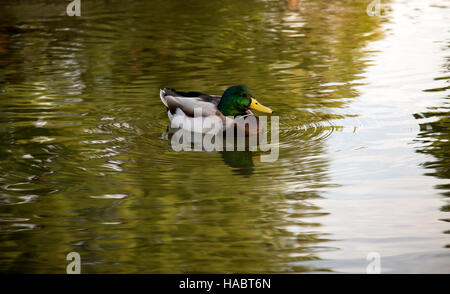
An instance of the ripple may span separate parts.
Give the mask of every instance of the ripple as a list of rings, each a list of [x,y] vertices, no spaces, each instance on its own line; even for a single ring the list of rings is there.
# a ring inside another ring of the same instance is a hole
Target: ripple
[[[90,196],[91,198],[98,199],[123,199],[131,196],[124,194],[104,194],[106,195],[96,196]]]

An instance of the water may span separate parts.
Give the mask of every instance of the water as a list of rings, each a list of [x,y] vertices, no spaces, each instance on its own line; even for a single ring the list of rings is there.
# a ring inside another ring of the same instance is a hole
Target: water
[[[28,1],[1,3],[0,26],[0,272],[65,273],[68,252],[80,252],[83,273],[186,273],[337,272],[366,273],[368,252],[380,253],[382,273],[450,273],[449,158],[450,1],[383,1],[382,17],[366,15],[367,1],[233,1],[221,2],[198,0],[185,3],[178,1],[82,1],[82,17],[66,17],[64,1]],[[174,152],[163,135],[169,120],[158,95],[161,87],[220,94],[230,85],[247,84],[260,102],[274,109],[280,118],[280,157],[275,163],[260,162],[260,152]]]

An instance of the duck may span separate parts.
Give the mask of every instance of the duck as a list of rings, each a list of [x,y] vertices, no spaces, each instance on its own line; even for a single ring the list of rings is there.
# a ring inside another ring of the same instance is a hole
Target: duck
[[[264,130],[264,128],[258,117],[254,115],[251,110],[255,110],[263,113],[272,114],[272,109],[263,105],[256,100],[249,87],[242,85],[237,85],[227,88],[221,96],[215,95],[211,95],[196,91],[184,92],[169,88],[160,89],[160,97],[163,104],[165,105],[170,122],[169,127],[173,129],[180,128],[188,131],[202,133],[210,133],[214,131],[226,133],[233,130],[235,134],[245,134],[246,137],[259,134]],[[257,122],[250,126],[241,122],[252,120]],[[209,124],[201,123],[207,119],[214,122]]]

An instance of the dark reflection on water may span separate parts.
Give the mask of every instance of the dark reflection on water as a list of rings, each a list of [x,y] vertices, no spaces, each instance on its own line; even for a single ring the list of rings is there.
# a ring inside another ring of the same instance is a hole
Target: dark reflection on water
[[[419,123],[420,131],[417,140],[422,143],[420,148],[418,148],[417,152],[433,156],[431,160],[427,161],[422,164],[427,170],[426,175],[432,176],[443,179],[450,179],[450,111],[449,101],[450,96],[444,92],[450,87],[441,87],[437,88],[425,89],[423,92],[442,93],[443,101],[440,106],[430,107],[427,111],[415,114],[414,115],[415,118],[425,122]],[[437,81],[445,81],[450,82],[450,59],[447,57],[447,61],[443,68],[443,75],[434,79]],[[442,195],[447,198],[450,197],[450,183],[437,185],[436,188],[440,190]],[[450,205],[448,201],[441,207],[441,211],[446,212],[450,212]],[[450,222],[448,215],[441,221]],[[444,234],[450,234],[450,230],[445,230]],[[445,246],[450,249],[450,243]],[[446,50],[450,47],[447,44]]]
[[[231,167],[236,169],[236,173],[243,175],[250,175],[253,173],[254,169],[254,165],[251,151],[223,151],[222,154],[223,159],[226,164]]]
[[[366,44],[381,38],[380,19],[365,15],[367,1],[226,1],[191,1],[84,1],[81,18],[64,16],[65,1],[22,1],[16,4],[5,3],[0,15],[0,272],[65,272],[67,252],[76,251],[82,255],[82,271],[88,273],[278,272],[333,271],[334,268],[302,265],[304,261],[321,260],[321,253],[340,250],[329,243],[334,237],[320,231],[321,218],[330,214],[314,202],[338,184],[330,178],[330,162],[326,142],[339,127],[333,121],[358,114],[340,112],[360,94],[356,88],[368,64]],[[260,162],[258,152],[174,152],[163,137],[167,124],[167,117],[159,97],[159,89],[165,87],[219,94],[232,84],[247,84],[262,103],[276,110],[280,115],[280,159],[272,163]]]

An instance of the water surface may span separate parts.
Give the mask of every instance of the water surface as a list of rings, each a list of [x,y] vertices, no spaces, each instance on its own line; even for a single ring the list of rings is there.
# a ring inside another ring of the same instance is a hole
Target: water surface
[[[188,1],[82,1],[82,17],[66,17],[64,1],[28,1],[1,3],[0,28],[0,272],[65,273],[68,252],[80,252],[83,273],[258,273],[339,272],[366,273],[368,252],[378,252],[381,257],[382,273],[450,273],[449,202],[449,155],[450,3],[446,1],[383,1],[384,7],[381,17],[366,15],[367,1]],[[220,95],[229,85],[247,84],[261,103],[275,109],[280,119],[280,156],[276,162],[260,162],[260,152],[175,152],[163,135],[169,120],[158,95],[161,87],[199,91]]]

